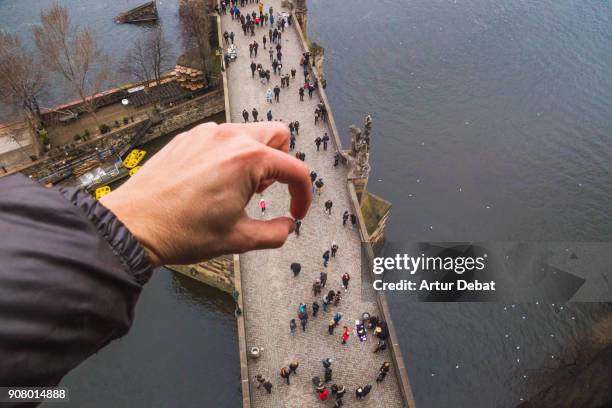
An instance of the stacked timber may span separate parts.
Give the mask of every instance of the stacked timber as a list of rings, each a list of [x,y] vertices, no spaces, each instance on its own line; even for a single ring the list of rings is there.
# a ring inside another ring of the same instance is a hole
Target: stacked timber
[[[118,15],[115,19],[115,23],[135,23],[150,22],[158,20],[158,13],[155,1],[151,1],[134,8]]]

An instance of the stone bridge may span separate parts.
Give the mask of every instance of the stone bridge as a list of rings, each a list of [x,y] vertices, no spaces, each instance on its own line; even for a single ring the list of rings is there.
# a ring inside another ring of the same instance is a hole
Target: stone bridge
[[[268,34],[269,24],[255,30],[255,36],[244,36],[240,22],[232,19],[229,13],[220,17],[219,35],[224,31],[234,32],[238,55],[237,60],[231,63],[225,73],[227,118],[233,122],[243,122],[242,110],[258,109],[260,121],[270,108],[275,119],[281,119],[286,123],[300,121],[296,150],[306,153],[306,164],[324,180],[325,186],[321,196],[315,196],[309,213],[303,221],[299,237],[293,234],[281,249],[251,252],[241,255],[237,264],[237,289],[241,291],[240,304],[244,310],[239,322],[244,406],[259,407],[294,408],[333,406],[333,402],[322,403],[317,397],[310,379],[314,376],[323,377],[322,358],[333,358],[333,383],[344,385],[347,390],[344,400],[345,406],[382,407],[388,408],[415,406],[395,334],[392,329],[392,352],[373,353],[377,340],[370,331],[368,341],[362,343],[354,335],[355,322],[365,312],[380,316],[388,312],[375,293],[361,290],[361,274],[360,270],[362,237],[367,234],[363,225],[342,227],[342,213],[346,210],[359,213],[360,225],[363,221],[353,186],[348,180],[348,166],[333,167],[333,157],[336,147],[341,150],[330,107],[331,122],[314,124],[314,110],[320,100],[327,102],[324,92],[315,91],[311,100],[306,92],[303,103],[299,100],[298,89],[305,81],[299,64],[306,42],[301,30],[296,23],[286,28],[282,36],[282,53],[283,73],[289,73],[292,67],[298,71],[288,88],[281,88],[280,103],[267,103],[265,96],[267,89],[281,83],[279,76],[273,74],[269,84],[262,84],[257,77],[251,78],[248,44],[256,40],[259,44],[258,56],[254,60],[272,71],[268,48],[263,48],[262,37]],[[261,196],[256,195],[247,209],[251,217],[268,219],[286,214],[289,202],[286,185],[274,185],[263,194],[269,208],[263,218],[257,205]],[[341,289],[341,277],[346,271],[351,275],[349,291],[345,293],[338,307],[331,307],[326,314],[321,307],[318,317],[312,317],[311,306],[315,300],[322,305],[322,295],[331,289]],[[311,285],[323,269],[322,255],[334,241],[339,245],[338,255],[327,266],[328,283],[322,294],[314,297]],[[291,386],[279,377],[279,369],[294,360],[299,361],[298,375],[291,375]],[[393,361],[396,369],[380,384],[375,381],[380,365],[386,360]],[[297,311],[300,302],[307,303],[310,317],[305,333],[299,326]],[[326,132],[333,138],[328,151],[317,151],[313,140]],[[272,381],[273,389],[270,395],[262,388],[258,390],[253,379],[259,373]],[[328,335],[328,323],[336,310],[343,312],[342,322],[333,335]],[[366,400],[356,403],[355,387],[370,384],[374,387]],[[260,358],[247,360],[246,349],[254,346],[265,348]],[[273,7],[275,16],[282,9],[280,0],[266,0],[265,9]],[[341,344],[342,325],[351,328],[351,337],[346,345]],[[301,273],[295,278],[290,269],[291,262],[299,262],[302,266]],[[289,335],[289,321],[295,317],[298,326],[295,336]],[[323,203],[329,199],[334,202],[331,217],[325,213]],[[247,3],[241,13],[257,11],[257,3]]]

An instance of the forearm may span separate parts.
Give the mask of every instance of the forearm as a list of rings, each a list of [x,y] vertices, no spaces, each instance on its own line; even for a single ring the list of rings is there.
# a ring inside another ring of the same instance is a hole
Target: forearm
[[[70,189],[45,189],[19,175],[0,180],[0,229],[2,236],[0,243],[0,386],[51,386],[57,384],[68,371],[112,340],[126,334],[132,324],[134,307],[143,285],[149,280],[152,268],[145,252],[123,224],[109,211],[85,193]]]

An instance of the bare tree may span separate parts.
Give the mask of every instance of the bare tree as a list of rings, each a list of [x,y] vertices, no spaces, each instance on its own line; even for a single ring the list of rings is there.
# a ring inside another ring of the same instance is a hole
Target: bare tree
[[[68,9],[57,4],[41,12],[40,19],[40,25],[32,28],[36,45],[49,69],[61,75],[69,86],[81,99],[84,109],[89,112],[95,117],[97,100],[92,96],[101,91],[102,87],[107,81],[110,70],[109,60],[98,45],[94,35],[88,27],[82,28],[71,24]]]
[[[40,122],[40,110],[38,100],[42,93],[46,82],[45,73],[39,60],[30,52],[23,47],[18,37],[4,31],[0,30],[0,101],[23,111],[34,129]]]
[[[162,28],[158,25],[152,30],[147,35],[144,39],[138,39],[123,59],[121,66],[121,70],[132,77],[134,77],[148,85],[149,82],[155,80],[156,84],[160,85],[162,71],[171,59],[171,47],[169,42],[165,39]]]
[[[210,4],[203,0],[193,0],[181,3],[179,13],[182,23],[186,49],[192,48],[196,48],[203,65],[205,68],[211,52],[210,35],[211,37],[212,24],[210,14]]]

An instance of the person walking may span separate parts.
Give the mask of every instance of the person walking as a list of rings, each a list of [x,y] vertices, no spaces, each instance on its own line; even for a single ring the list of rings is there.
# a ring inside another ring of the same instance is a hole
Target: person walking
[[[336,167],[339,165],[340,155],[340,154],[337,150],[334,155],[333,164],[334,167]]]
[[[379,374],[376,380],[377,382],[381,382],[384,380],[388,373],[390,369],[390,362],[386,361],[384,361],[379,370]]]
[[[330,250],[327,250],[323,253],[322,257],[324,261],[323,263],[324,267],[327,267],[329,262],[330,256]]]
[[[299,136],[299,131],[300,125],[299,121],[296,120],[294,123],[294,127],[297,135]]]
[[[364,398],[368,395],[372,388],[373,387],[369,384],[364,387],[363,388],[363,393],[362,398]]]
[[[271,89],[269,87],[266,93],[266,101],[270,103],[274,102],[273,101],[273,97],[274,95]]]
[[[266,209],[267,205],[265,199],[263,198],[261,198],[259,202],[259,206],[261,210],[262,214],[265,214]]]
[[[320,113],[319,112],[318,107],[316,110],[315,108],[314,115],[314,121],[315,125],[317,125]]]
[[[337,391],[336,393],[336,397],[335,401],[334,408],[338,408],[343,406],[343,397],[346,391],[344,387],[345,386],[339,386]]]
[[[233,32],[234,31],[230,32],[229,36],[230,38],[231,44],[234,44],[234,36],[235,36]]]
[[[326,131],[322,139],[323,143],[323,147],[326,152],[328,144],[330,138]]]
[[[254,41],[253,45],[254,55],[256,59],[257,57],[259,44],[255,41]]]
[[[327,200],[324,205],[325,205],[325,210],[328,214],[328,216],[331,216],[333,203],[332,200]],[[334,256],[332,253],[332,257]]]
[[[328,399],[329,395],[329,391],[323,386],[319,387],[318,386],[317,391],[318,397],[320,401],[325,401]]]
[[[273,387],[272,383],[268,380],[266,380],[263,384],[264,389],[269,393],[267,394],[271,394],[272,388]]]
[[[308,316],[306,312],[305,311],[299,314],[301,315],[299,317],[301,325],[304,333],[306,331],[306,327],[308,319]]]
[[[267,39],[265,35],[264,34],[262,38],[263,48],[266,49],[266,47]]]
[[[358,386],[355,392],[356,398],[359,402],[363,397],[363,388],[362,386]]]
[[[304,88],[302,87],[300,87],[298,91],[300,100],[302,103],[304,100]]]
[[[278,104],[279,102],[280,88],[277,84],[274,88],[274,99]]]
[[[323,271],[321,272],[320,273],[320,279],[321,287],[324,288],[325,288],[327,279],[327,273]]]
[[[341,344],[344,345],[346,344],[349,338],[349,328],[346,326],[344,326],[344,331],[341,337]]]
[[[333,360],[330,358],[326,358],[322,360],[322,364],[324,369],[329,368],[331,367]]]
[[[316,187],[315,183],[316,183],[317,176],[316,172],[312,171],[311,171],[310,175],[311,179],[311,182],[312,192],[314,196],[315,190],[316,192]]]
[[[322,141],[321,137],[317,137],[314,142],[317,148],[317,152],[318,151],[320,150],[320,146]],[[248,113],[247,114],[248,116]]]
[[[244,123],[246,123],[250,120],[248,120],[249,116],[249,114],[247,110],[245,108],[242,113],[243,119],[244,119]]]
[[[257,122],[258,116],[258,112],[256,108],[253,108],[251,113],[253,117],[253,121],[256,122]]]
[[[297,361],[293,361],[289,364],[289,368],[290,374],[297,374],[297,369],[299,366],[299,362]]]
[[[302,221],[298,219],[296,220],[295,221],[295,231],[294,231],[297,237],[298,236],[300,235],[300,230],[302,223]]]
[[[262,374],[257,374],[255,378],[255,381],[258,383],[257,388],[258,389],[260,389],[264,382],[265,384],[266,380],[263,376]]]
[[[227,46],[229,43],[229,33],[226,31],[223,34],[224,42]]]
[[[288,386],[289,384],[290,386],[290,378],[289,380],[290,373],[289,369],[286,367],[282,367],[280,371],[280,374],[281,378],[285,379]]]
[[[291,319],[290,322],[290,334],[291,336],[295,335],[295,330],[296,332],[297,325],[295,321],[295,319]]]
[[[313,313],[313,317],[316,317],[320,308],[319,304],[315,300],[312,305]]]
[[[328,331],[329,335],[333,335],[336,325],[333,319],[329,321],[328,327]]]
[[[324,382],[327,383],[331,381],[332,381],[332,368],[330,367],[325,367],[324,372]]]
[[[308,88],[309,98],[312,99],[312,96],[314,91],[314,87],[310,86]]]
[[[252,72],[252,78],[254,78],[256,69],[257,67],[254,61],[252,61],[250,65],[250,68]]]
[[[386,341],[380,338],[376,347],[373,352],[376,353],[383,351],[387,348],[386,343]]]
[[[344,386],[343,385],[339,385],[338,387],[337,385],[336,395],[336,399],[342,399],[344,396],[346,392],[346,390]]]
[[[296,69],[295,68],[291,68],[291,70],[290,71],[292,80],[295,80],[296,73]]]
[[[321,291],[321,284],[320,279],[315,279],[315,281],[313,284],[313,293],[315,297],[319,295]]]
[[[353,228],[355,228],[357,223],[357,218],[355,214],[351,213],[350,216],[351,223]]]
[[[274,52],[271,46],[268,52],[270,58],[270,62],[273,63],[274,59]]]
[[[340,321],[341,321],[342,317],[342,313],[338,311],[334,314],[333,319],[333,321],[335,326],[338,326]]]
[[[342,292],[338,291],[335,293],[334,300],[334,306],[338,306],[341,299],[341,293]]]
[[[328,308],[331,302],[330,301],[327,295],[326,294],[323,298],[323,308],[324,312],[327,312],[327,308]]]
[[[289,150],[292,151],[296,146],[296,138],[294,134],[292,132],[290,135],[290,141]]]
[[[334,383],[331,387],[331,392],[332,396],[336,396],[337,393],[339,389],[339,387],[338,385]]]
[[[342,223],[343,227],[345,227],[347,222],[349,219],[349,212],[347,209],[343,214],[342,221],[343,219]]]
[[[339,248],[336,242],[334,241],[332,242],[331,251],[331,257],[335,257],[338,249]]]
[[[294,277],[297,277],[299,274],[301,270],[301,266],[300,263],[296,262],[292,262],[294,263],[291,263],[290,268],[292,270]]]
[[[350,276],[347,271],[342,276],[342,280],[343,286],[346,293],[348,290],[349,283],[350,279]]]
[[[273,115],[272,116],[272,112],[270,109],[267,113],[267,119],[268,121],[272,121]]]

